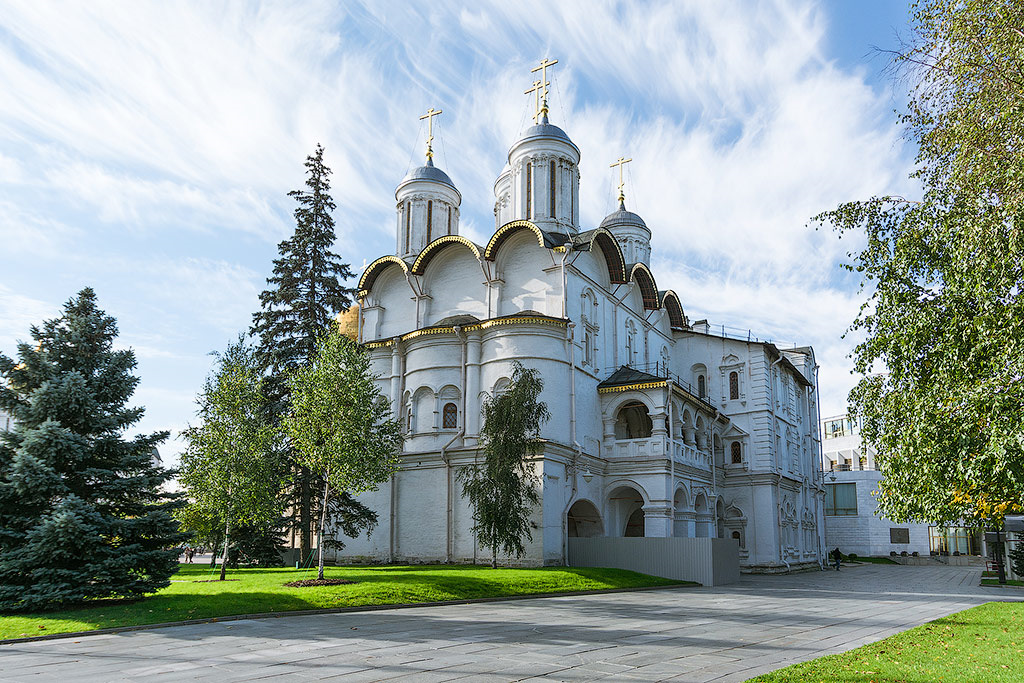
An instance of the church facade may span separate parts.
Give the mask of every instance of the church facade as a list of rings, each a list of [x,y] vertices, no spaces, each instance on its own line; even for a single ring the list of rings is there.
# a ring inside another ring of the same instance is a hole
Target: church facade
[[[527,555],[513,564],[567,564],[568,537],[579,536],[717,537],[736,539],[743,570],[773,572],[820,565],[823,535],[815,354],[810,347],[781,349],[769,343],[714,334],[705,321],[689,322],[679,294],[659,287],[650,266],[652,230],[626,207],[620,188],[620,207],[596,226],[579,225],[580,150],[563,130],[548,121],[546,95],[533,124],[510,148],[507,163],[494,184],[495,231],[485,245],[459,236],[460,193],[448,175],[433,164],[429,143],[426,164],[411,171],[396,189],[396,250],[366,266],[359,283],[359,336],[370,352],[380,388],[407,429],[400,469],[388,483],[360,498],[378,513],[379,525],[371,534],[347,541],[337,561],[472,562],[490,557],[472,535],[472,512],[457,480],[457,470],[477,460],[483,398],[507,387],[514,360],[540,371],[551,419],[543,426],[543,448],[534,461],[542,495]]]

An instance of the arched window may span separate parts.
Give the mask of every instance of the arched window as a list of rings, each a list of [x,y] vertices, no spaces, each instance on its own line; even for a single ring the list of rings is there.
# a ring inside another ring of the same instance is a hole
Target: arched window
[[[532,218],[532,187],[533,183],[532,174],[532,162],[528,162],[526,165],[526,205],[525,218],[529,220]]]
[[[735,400],[739,399],[739,377],[737,372],[734,371],[729,373],[729,395],[731,400]]]
[[[736,540],[741,548],[743,547],[742,537],[739,531],[734,531],[731,533],[731,537]]]
[[[458,425],[458,409],[456,403],[446,403],[443,409],[443,419],[442,423],[444,429],[456,429]]]
[[[615,429],[616,439],[626,439],[649,438],[652,434],[653,424],[647,406],[640,402],[634,401],[621,406],[617,414]]]
[[[731,447],[731,462],[734,464],[738,464],[742,463],[742,457],[741,444],[738,442],[732,442]]]
[[[551,160],[549,167],[550,172],[549,185],[549,214],[551,218],[556,218],[556,166],[555,161]]]
[[[706,398],[706,381],[704,375],[699,375],[697,381],[698,394],[699,398]]]
[[[426,240],[429,245],[432,235],[432,201],[428,200],[427,205],[427,225]]]
[[[412,432],[413,416],[413,411],[411,407],[407,409],[407,417],[406,428],[407,432]]]

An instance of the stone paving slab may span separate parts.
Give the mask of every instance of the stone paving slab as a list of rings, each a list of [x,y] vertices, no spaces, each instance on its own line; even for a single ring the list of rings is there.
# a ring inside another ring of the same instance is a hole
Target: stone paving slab
[[[744,576],[739,584],[710,588],[578,596],[368,612],[299,616],[193,625],[37,642],[0,644],[0,683],[11,681],[144,681],[151,683],[203,680],[230,681],[433,681],[610,680],[742,681],[757,674],[826,654],[845,651],[942,616],[991,600],[1024,599],[1022,595],[977,586],[980,568],[885,565],[866,565],[837,572],[817,572],[783,576]]]

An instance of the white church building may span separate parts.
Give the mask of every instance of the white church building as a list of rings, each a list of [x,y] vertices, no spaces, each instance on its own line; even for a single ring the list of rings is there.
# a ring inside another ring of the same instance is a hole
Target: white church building
[[[580,149],[560,127],[549,123],[545,92],[533,124],[510,146],[506,165],[495,180],[494,233],[484,245],[459,236],[460,192],[446,173],[433,164],[429,138],[426,164],[412,170],[396,187],[396,250],[367,265],[359,281],[360,339],[369,350],[380,387],[407,428],[400,469],[388,483],[360,498],[378,513],[379,524],[372,534],[346,541],[338,562],[484,562],[490,554],[475,543],[470,505],[461,495],[456,471],[478,459],[482,399],[508,385],[514,360],[540,372],[551,419],[543,426],[543,448],[535,462],[542,490],[528,555],[512,563],[529,565],[566,565],[569,537],[705,537],[735,539],[743,571],[777,572],[818,566],[824,549],[815,355],[810,347],[780,349],[771,343],[713,333],[706,321],[691,323],[684,312],[683,296],[659,286],[650,267],[652,231],[640,216],[626,209],[620,186],[619,208],[594,227],[579,224]]]

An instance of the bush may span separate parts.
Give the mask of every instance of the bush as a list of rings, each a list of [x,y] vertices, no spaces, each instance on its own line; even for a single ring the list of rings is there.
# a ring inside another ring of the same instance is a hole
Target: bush
[[[897,556],[897,552],[895,551],[891,551],[890,553],[890,557],[894,557]]]
[[[857,558],[857,554],[855,553],[850,553],[848,556],[849,559],[853,560]]]
[[[913,557],[919,557],[919,552],[917,551],[913,551],[912,554]]]
[[[904,550],[905,551],[901,551],[900,554],[901,556],[906,557],[908,554],[908,552]]]

